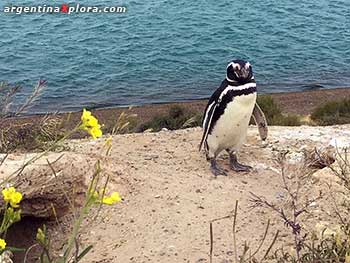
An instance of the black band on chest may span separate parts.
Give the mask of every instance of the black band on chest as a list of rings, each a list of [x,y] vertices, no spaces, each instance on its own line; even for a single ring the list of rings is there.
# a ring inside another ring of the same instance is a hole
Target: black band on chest
[[[232,90],[228,91],[226,95],[223,97],[227,96],[231,98],[238,96],[244,95],[248,95],[257,91],[257,89],[255,85],[254,87],[250,87],[245,89],[237,90]]]
[[[213,115],[211,126],[209,128],[209,134],[210,134],[215,124],[222,114],[224,114],[227,104],[235,100],[235,97],[237,97],[252,94],[256,92],[257,90],[256,86],[255,86],[244,89],[236,90],[230,90],[223,96],[221,101],[218,104]]]

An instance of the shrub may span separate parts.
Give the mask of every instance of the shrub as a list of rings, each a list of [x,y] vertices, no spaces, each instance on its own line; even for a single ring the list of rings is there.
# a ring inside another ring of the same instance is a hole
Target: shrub
[[[319,106],[315,109],[311,115],[311,119],[315,121],[317,124],[322,125],[328,125],[341,124],[350,123],[350,98],[347,98],[342,100],[329,102]]]
[[[267,119],[267,120],[271,120],[274,116],[277,116],[282,114],[281,110],[272,97],[273,96],[267,95],[261,95],[257,97],[257,102],[263,111]]]
[[[0,124],[4,124],[0,126],[0,152],[4,152],[7,153],[14,150],[19,147],[29,150],[40,148],[45,148],[48,141],[53,141],[60,138],[61,134],[59,129],[60,121],[55,116],[49,117],[45,116],[37,122],[30,123],[26,123],[19,125],[11,125],[9,119],[6,125],[4,121],[10,118],[19,116],[25,113],[33,106],[35,101],[40,97],[46,85],[46,80],[39,80],[32,90],[31,94],[28,95],[23,103],[19,103],[15,108],[13,105],[16,95],[22,90],[22,86],[9,84],[6,82],[0,82]]]
[[[301,124],[300,117],[296,115],[290,114],[284,115],[279,107],[270,95],[262,95],[257,97],[257,102],[261,108],[264,113],[267,120],[268,125],[290,126],[300,126]]]
[[[0,134],[0,153],[7,153],[11,152],[15,150],[25,150],[29,151],[38,150],[44,150],[56,141],[60,140],[63,136],[64,132],[63,126],[63,122],[57,116],[53,115],[54,116],[46,116],[37,121],[28,123],[17,124],[10,124],[5,127],[1,127]]]
[[[197,112],[189,112],[179,105],[176,105],[169,108],[167,114],[160,115],[156,116],[151,120],[147,122],[139,127],[139,131],[144,131],[150,129],[155,132],[159,131],[163,128],[166,128],[170,130],[174,130],[178,129],[191,127],[200,126],[201,124],[202,115]]]
[[[283,115],[282,114],[280,115],[274,116],[271,121],[270,125],[287,126],[300,126],[301,124],[301,122],[299,116],[291,114]],[[268,123],[269,125],[269,122]]]

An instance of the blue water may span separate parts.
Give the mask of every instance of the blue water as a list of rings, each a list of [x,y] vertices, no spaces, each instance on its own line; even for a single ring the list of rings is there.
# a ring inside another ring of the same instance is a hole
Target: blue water
[[[48,85],[41,98],[32,109],[32,113],[77,110],[83,107],[100,107],[130,105],[189,100],[208,97],[218,87],[225,76],[226,65],[232,58],[242,58],[251,61],[261,93],[296,91],[317,88],[350,87],[350,0],[270,0],[260,1],[250,0],[184,1],[150,0],[144,1],[86,0],[78,2],[82,5],[127,6],[127,12],[123,14],[20,14],[0,13],[0,80],[24,85],[23,91],[17,98],[17,102],[22,100],[39,78],[47,79]],[[10,4],[42,5],[60,5],[65,2],[53,0],[1,0],[0,10]]]

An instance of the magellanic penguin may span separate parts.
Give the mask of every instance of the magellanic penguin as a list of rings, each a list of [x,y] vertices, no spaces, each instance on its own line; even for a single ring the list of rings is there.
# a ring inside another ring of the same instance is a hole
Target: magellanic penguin
[[[227,175],[225,171],[217,166],[216,159],[219,153],[225,150],[229,153],[231,169],[238,172],[251,170],[253,167],[238,163],[236,154],[244,142],[249,124],[252,114],[258,126],[261,138],[265,140],[267,136],[267,129],[266,120],[264,114],[256,103],[257,91],[256,84],[250,63],[242,60],[235,60],[228,64],[226,77],[219,87],[210,98],[204,113],[203,122],[203,134],[199,149],[201,149],[203,145],[206,152],[207,160],[211,161],[211,170],[214,175]]]

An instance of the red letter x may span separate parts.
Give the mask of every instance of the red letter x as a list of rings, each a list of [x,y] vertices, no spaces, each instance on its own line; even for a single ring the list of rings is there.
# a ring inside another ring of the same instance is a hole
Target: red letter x
[[[61,12],[66,13],[68,12],[68,4],[62,4],[61,8]]]

